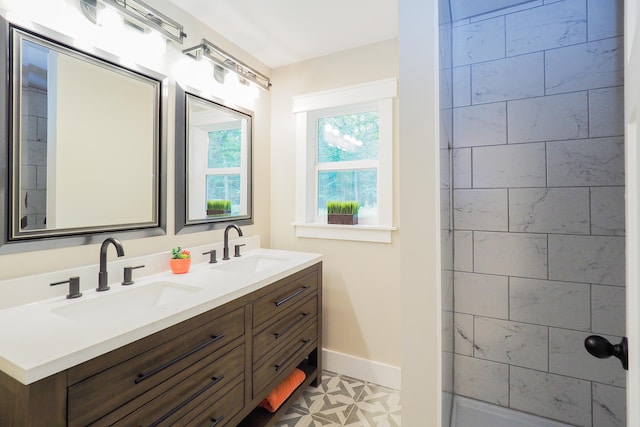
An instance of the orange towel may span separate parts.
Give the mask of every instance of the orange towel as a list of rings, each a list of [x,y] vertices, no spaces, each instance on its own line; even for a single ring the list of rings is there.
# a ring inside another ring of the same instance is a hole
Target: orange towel
[[[274,413],[281,405],[295,390],[306,378],[305,372],[297,368],[288,376],[266,396],[266,398],[258,405],[272,413]]]

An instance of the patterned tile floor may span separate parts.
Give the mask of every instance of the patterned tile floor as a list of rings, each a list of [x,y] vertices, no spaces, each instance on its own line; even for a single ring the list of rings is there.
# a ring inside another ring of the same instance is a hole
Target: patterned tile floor
[[[400,392],[395,390],[324,370],[323,375],[323,380],[318,388],[309,387],[278,422],[277,427],[380,427],[400,427],[401,420]]]

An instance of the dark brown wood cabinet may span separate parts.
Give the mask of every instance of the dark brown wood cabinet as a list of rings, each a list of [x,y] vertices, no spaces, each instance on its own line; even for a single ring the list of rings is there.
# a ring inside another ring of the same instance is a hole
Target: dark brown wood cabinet
[[[271,426],[279,419],[291,402],[310,384],[316,385],[321,381],[322,263],[318,263],[238,299],[52,376],[28,385],[24,385],[0,371],[0,426],[6,426],[218,426]],[[266,395],[298,366],[308,375],[305,381],[274,415],[257,406]]]

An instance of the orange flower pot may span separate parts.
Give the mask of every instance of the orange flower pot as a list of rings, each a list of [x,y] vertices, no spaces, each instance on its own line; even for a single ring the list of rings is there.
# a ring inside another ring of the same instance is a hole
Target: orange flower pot
[[[170,267],[173,273],[176,274],[183,274],[188,272],[190,268],[191,262],[191,258],[179,259],[172,259],[174,258],[170,259]]]

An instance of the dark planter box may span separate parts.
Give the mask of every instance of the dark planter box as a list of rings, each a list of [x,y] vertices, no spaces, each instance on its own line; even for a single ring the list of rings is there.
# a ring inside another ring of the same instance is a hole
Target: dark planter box
[[[328,214],[328,224],[354,225],[358,225],[358,216],[350,214]]]
[[[229,215],[231,212],[231,210],[213,210],[207,209],[206,212],[208,216],[218,216]]]

